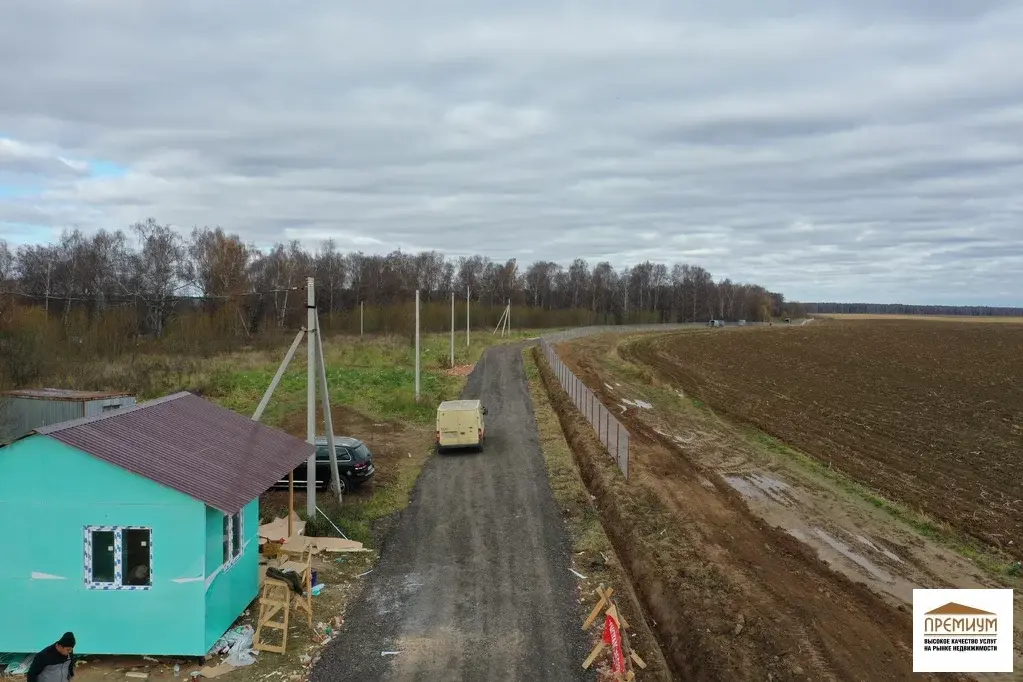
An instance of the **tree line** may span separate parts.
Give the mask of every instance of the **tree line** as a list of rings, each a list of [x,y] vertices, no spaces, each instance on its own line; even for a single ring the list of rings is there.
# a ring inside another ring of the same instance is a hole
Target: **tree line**
[[[90,236],[78,230],[65,231],[55,243],[13,247],[0,240],[0,294],[5,294],[7,314],[16,306],[38,309],[64,327],[90,327],[115,314],[121,331],[149,338],[163,337],[175,326],[195,327],[201,317],[216,321],[217,333],[246,339],[269,330],[294,329],[304,323],[305,277],[315,276],[318,306],[333,331],[359,332],[358,308],[364,304],[368,332],[402,332],[407,330],[411,303],[417,289],[421,291],[426,329],[444,330],[450,322],[445,306],[453,292],[460,305],[468,294],[482,324],[496,324],[496,317],[508,301],[520,326],[704,321],[712,318],[762,320],[790,313],[783,296],[758,285],[716,279],[699,265],[646,263],[616,270],[608,261],[592,265],[578,258],[567,267],[545,260],[521,267],[515,259],[497,263],[482,255],[450,259],[437,252],[373,254],[341,252],[331,239],[310,252],[294,241],[262,251],[220,228],[194,228],[188,236],[150,218],[123,231],[100,231]]]
[[[813,314],[857,314],[926,315],[990,317],[1010,317],[1023,316],[1023,308],[1017,307],[937,305],[854,303],[821,302],[803,303],[807,312]]]

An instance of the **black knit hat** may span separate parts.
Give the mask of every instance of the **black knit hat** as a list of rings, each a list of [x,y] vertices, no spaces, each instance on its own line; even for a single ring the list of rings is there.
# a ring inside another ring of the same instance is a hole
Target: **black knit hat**
[[[71,648],[75,646],[76,642],[74,634],[71,632],[66,632],[56,643],[64,647]]]

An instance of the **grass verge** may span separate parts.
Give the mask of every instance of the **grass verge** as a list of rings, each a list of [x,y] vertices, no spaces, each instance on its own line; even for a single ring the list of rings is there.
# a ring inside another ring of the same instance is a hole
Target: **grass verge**
[[[555,500],[563,515],[573,546],[573,566],[587,578],[580,580],[580,624],[598,600],[593,590],[599,585],[613,588],[626,618],[638,630],[630,632],[630,641],[647,663],[647,669],[637,673],[639,679],[654,679],[671,680],[670,675],[652,634],[648,629],[637,598],[631,588],[628,578],[602,525],[592,497],[586,487],[551,401],[543,384],[536,358],[531,349],[525,349],[523,364],[527,378],[542,451]],[[594,643],[600,632],[594,626]]]

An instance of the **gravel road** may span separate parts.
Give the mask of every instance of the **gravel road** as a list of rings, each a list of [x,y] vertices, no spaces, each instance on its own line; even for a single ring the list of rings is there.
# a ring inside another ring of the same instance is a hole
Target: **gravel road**
[[[586,653],[580,628],[575,579],[569,571],[571,549],[546,474],[518,344],[489,349],[468,379],[463,398],[480,398],[488,409],[485,452],[435,454],[424,467],[409,505],[386,543],[374,571],[367,576],[363,595],[350,609],[341,635],[326,648],[311,674],[312,682],[399,680],[495,680],[566,681],[591,679],[580,667]]]

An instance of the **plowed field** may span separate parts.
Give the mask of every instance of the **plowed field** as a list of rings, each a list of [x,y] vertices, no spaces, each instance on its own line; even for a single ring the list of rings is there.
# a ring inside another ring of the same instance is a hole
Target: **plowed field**
[[[619,349],[627,359],[647,365],[717,411],[752,424],[892,498],[1021,558],[1023,553],[1023,326],[901,321],[836,321],[781,330],[745,330],[646,337]]]

